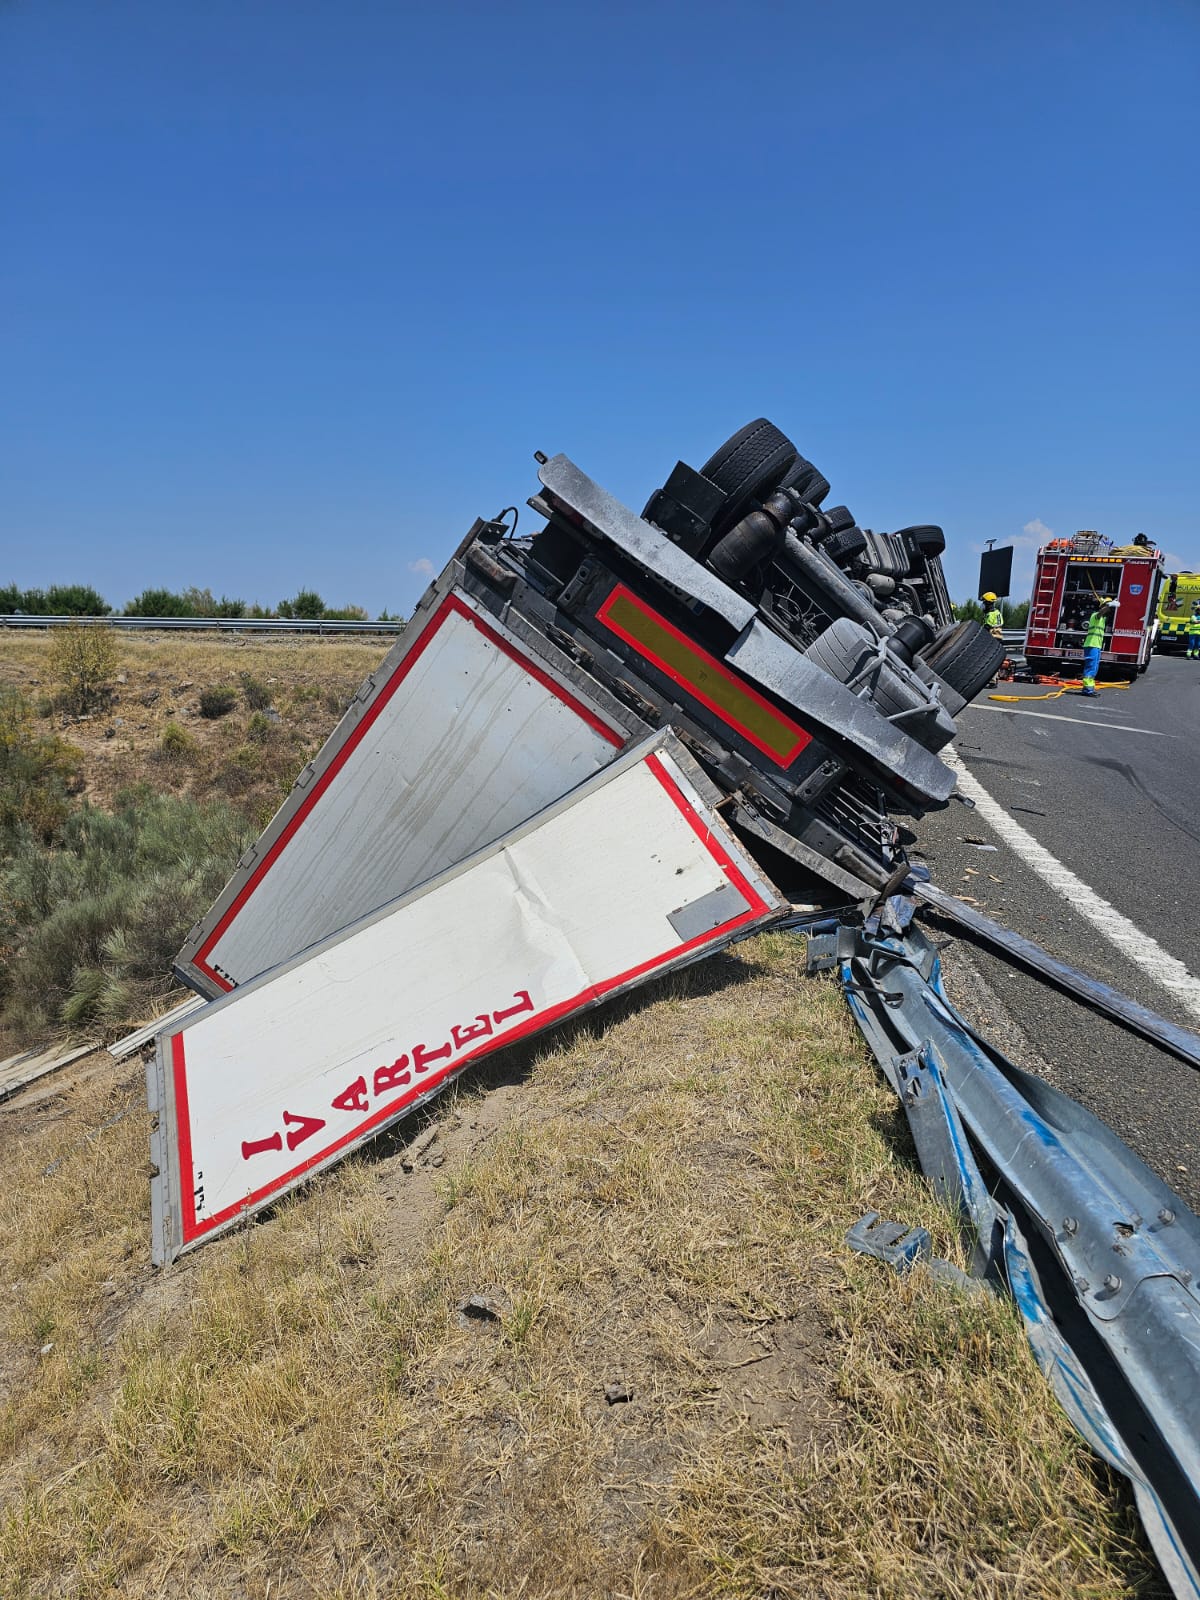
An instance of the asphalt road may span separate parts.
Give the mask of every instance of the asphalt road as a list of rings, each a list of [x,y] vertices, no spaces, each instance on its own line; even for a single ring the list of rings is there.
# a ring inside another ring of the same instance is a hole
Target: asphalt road
[[[1020,694],[1014,706],[989,699],[987,690],[959,718],[958,754],[973,775],[1024,829],[1145,934],[1200,977],[1200,671],[1200,664],[1176,657],[1155,657],[1148,673],[1129,688],[1107,688],[1094,701],[1069,692],[1054,700],[1035,699],[1048,691],[1034,686],[1004,686],[991,692]],[[947,962],[948,985],[957,1004],[1008,1052],[1102,1116],[1195,1210],[1200,1211],[1200,1074],[1001,961],[958,941]],[[1151,975],[1134,966],[973,811],[953,802],[949,809],[921,820],[910,855],[928,864],[934,881],[949,892],[970,897],[987,913],[1060,957],[1185,1026],[1200,1032],[1200,1020]]]

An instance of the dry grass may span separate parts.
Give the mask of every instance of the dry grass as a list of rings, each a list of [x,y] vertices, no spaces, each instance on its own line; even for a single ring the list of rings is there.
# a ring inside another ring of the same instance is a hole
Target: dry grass
[[[1009,1305],[960,1296],[919,1274],[904,1282],[844,1249],[843,1229],[868,1207],[932,1227],[940,1250],[954,1249],[947,1224],[908,1162],[899,1113],[865,1057],[834,988],[803,980],[798,942],[767,935],[497,1065],[435,1108],[430,1122],[327,1175],[265,1220],[156,1275],[146,1266],[145,1122],[138,1079],[119,1068],[10,1112],[0,1131],[0,1281],[7,1285],[0,1358],[7,1397],[0,1433],[0,1594],[26,1596],[454,1597],[917,1596],[1108,1596],[1164,1593],[1124,1494],[1089,1455],[1047,1394]],[[473,1292],[492,1297],[496,1319],[460,1319],[458,1305]]]
[[[274,812],[298,773],[336,723],[365,676],[383,659],[393,639],[307,636],[214,638],[152,633],[107,634],[118,657],[104,707],[79,718],[59,710],[64,684],[55,663],[55,634],[0,629],[0,685],[12,685],[41,710],[44,728],[64,733],[84,754],[88,798],[107,806],[122,787],[149,779],[158,790],[202,799],[213,795],[230,800],[261,825]],[[235,711],[215,721],[200,715],[201,696],[225,684],[239,687]],[[265,717],[268,706],[279,720]]]

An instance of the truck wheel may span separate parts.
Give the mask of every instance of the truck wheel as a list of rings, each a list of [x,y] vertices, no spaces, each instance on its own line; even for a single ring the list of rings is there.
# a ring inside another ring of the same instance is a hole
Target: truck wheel
[[[760,500],[777,487],[798,456],[797,449],[790,439],[766,419],[760,418],[742,428],[722,445],[700,469],[701,474],[725,494],[725,503],[713,522],[713,531],[719,534],[733,526],[755,500]]]
[[[822,541],[820,550],[839,566],[845,567],[857,556],[867,549],[867,541],[861,530],[853,526],[832,533]]]
[[[943,530],[935,525],[916,525],[895,531],[894,537],[899,538],[906,537],[921,554],[928,558],[940,556],[946,549],[946,541]]]
[[[814,465],[799,455],[795,462],[782,480],[780,487],[794,490],[804,502],[818,507],[830,490],[830,484]]]
[[[967,619],[943,633],[920,657],[930,669],[969,701],[994,677],[1006,654],[1005,646],[977,622]]]
[[[1146,661],[1137,667],[1136,672],[1136,676],[1143,676],[1149,669],[1152,657],[1148,656]]]

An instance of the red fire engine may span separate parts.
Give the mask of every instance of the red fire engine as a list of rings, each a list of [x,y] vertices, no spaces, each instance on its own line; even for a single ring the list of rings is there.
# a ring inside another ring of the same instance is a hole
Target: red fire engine
[[[1111,540],[1086,529],[1072,538],[1052,540],[1038,552],[1025,647],[1026,660],[1034,673],[1054,673],[1081,663],[1087,623],[1099,600],[1113,595],[1118,599],[1107,626],[1101,657],[1100,675],[1134,678],[1148,667],[1155,634],[1158,593],[1164,570],[1164,556],[1150,544],[1114,546]]]

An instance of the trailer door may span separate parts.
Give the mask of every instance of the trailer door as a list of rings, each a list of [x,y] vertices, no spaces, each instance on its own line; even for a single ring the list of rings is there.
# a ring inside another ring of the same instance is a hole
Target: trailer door
[[[718,796],[671,733],[656,734],[531,821],[430,883],[167,1028],[147,1074],[151,1110],[159,1116],[153,1146],[152,1220],[154,1260],[164,1262],[230,1228],[409,1113],[475,1060],[674,967],[693,960],[785,913],[788,906],[713,809]]]

